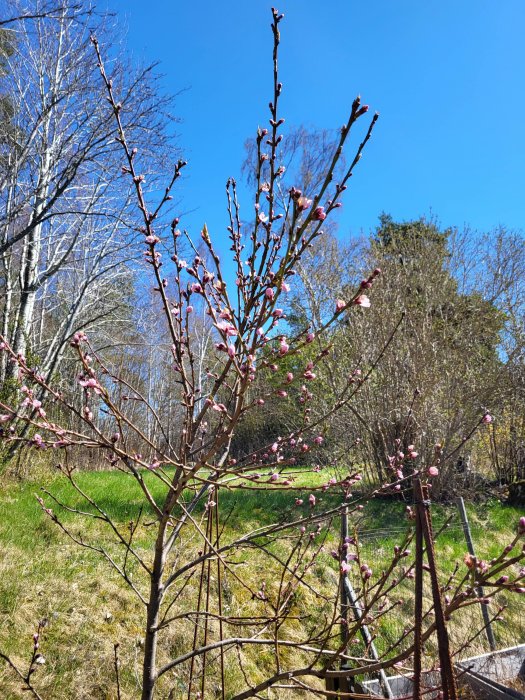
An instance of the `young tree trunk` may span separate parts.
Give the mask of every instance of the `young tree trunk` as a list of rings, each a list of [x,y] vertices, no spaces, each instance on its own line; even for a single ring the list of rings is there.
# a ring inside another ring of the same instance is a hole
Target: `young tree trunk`
[[[143,671],[143,684],[141,700],[153,700],[156,681],[156,666],[159,614],[164,591],[162,580],[164,570],[166,553],[165,548],[165,536],[167,520],[165,515],[160,524],[155,549],[155,554],[150,581],[150,592],[147,610],[147,619],[144,654]]]

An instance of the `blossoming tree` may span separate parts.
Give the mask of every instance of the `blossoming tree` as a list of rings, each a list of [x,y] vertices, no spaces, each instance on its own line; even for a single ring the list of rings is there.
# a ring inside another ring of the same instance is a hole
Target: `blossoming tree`
[[[75,542],[98,552],[116,570],[144,606],[144,645],[141,699],[147,700],[181,680],[187,689],[180,697],[251,698],[273,687],[302,691],[327,679],[386,669],[410,658],[418,645],[414,628],[403,635],[381,659],[352,655],[351,643],[365,624],[372,625],[400,604],[392,596],[399,585],[411,577],[415,564],[409,564],[412,522],[384,571],[374,571],[374,563],[363,559],[357,534],[336,545],[332,554],[343,577],[353,572],[358,583],[359,613],[354,621],[342,618],[339,604],[340,582],[326,590],[316,576],[314,565],[326,548],[332,524],[342,513],[359,514],[363,499],[351,495],[361,476],[354,469],[312,483],[303,494],[296,480],[304,456],[324,443],[323,424],[351,400],[373,371],[352,374],[326,414],[312,419],[309,405],[318,365],[331,353],[324,339],[328,330],[356,307],[369,308],[369,293],[381,274],[376,268],[346,299],[334,299],[333,309],[315,333],[308,326],[291,337],[281,301],[293,285],[295,270],[306,250],[322,235],[324,222],[335,211],[376,124],[377,114],[371,119],[349,165],[335,182],[334,172],[354,126],[369,110],[356,97],[316,195],[311,200],[295,187],[287,188],[279,156],[283,122],[279,109],[282,86],[278,74],[279,26],[283,16],[273,9],[273,94],[268,127],[256,131],[257,165],[253,220],[242,225],[235,180],[227,181],[228,228],[235,278],[232,285],[217,253],[213,234],[204,226],[198,243],[180,228],[177,217],[163,229],[161,214],[186,163],[179,161],[160,201],[150,209],[141,172],[140,147],[129,143],[121,120],[122,108],[105,68],[96,37],[93,42],[124,157],[123,171],[131,180],[136,194],[145,257],[158,301],[159,327],[168,329],[171,345],[171,365],[181,406],[181,426],[175,437],[165,429],[162,413],[148,402],[148,397],[122,379],[92,347],[84,332],[70,338],[79,365],[78,384],[84,398],[80,409],[4,341],[1,349],[16,368],[20,383],[20,406],[2,406],[3,437],[7,442],[28,441],[36,449],[59,451],[64,456],[59,467],[86,505],[75,509],[50,494],[39,502],[49,517]],[[125,531],[76,480],[73,448],[96,450],[104,460],[136,481],[141,490],[146,516],[140,514]],[[301,406],[302,423],[289,434],[277,435],[263,447],[232,458],[230,447],[237,427],[249,413],[259,410],[270,397],[280,399],[284,412],[292,396]],[[271,491],[289,494],[290,507],[287,519],[225,537],[222,525],[231,515],[220,508],[221,494]],[[448,584],[453,591],[444,604],[446,616],[478,600],[477,585],[519,591],[523,570],[507,578],[500,572],[519,563],[522,553],[514,553],[519,534],[507,551],[490,563],[470,561],[467,572]],[[432,464],[419,466],[415,445],[408,454],[394,453],[388,490],[405,484],[414,474],[426,481],[438,472],[439,449]],[[121,557],[114,556],[99,542],[92,542],[60,519],[64,508],[89,518],[97,518],[121,547]],[[201,371],[192,325],[198,308],[205,311],[213,328],[215,347],[205,371]],[[130,417],[129,402],[140,402],[158,428],[153,439]],[[256,677],[243,671],[242,655],[249,649],[269,651],[270,661],[259,667]],[[54,422],[48,415],[56,405],[82,429]],[[234,665],[244,674],[240,689],[228,690],[228,676]],[[338,494],[330,509],[320,507],[320,494]],[[152,547],[145,552],[135,541],[146,531]],[[18,425],[30,424],[32,437],[18,438]],[[437,628],[430,609],[424,640]],[[33,670],[23,680],[37,698]],[[314,607],[307,615],[300,598],[306,594]],[[272,383],[255,382],[259,373],[271,373]],[[312,358],[301,365],[302,350],[309,346]],[[246,566],[260,570],[257,576],[245,576]],[[169,644],[176,632],[180,637],[175,649]],[[37,398],[44,388],[48,405]],[[170,246],[171,263],[162,259]],[[340,670],[340,663],[352,664],[350,669]],[[289,358],[297,358],[292,372]]]

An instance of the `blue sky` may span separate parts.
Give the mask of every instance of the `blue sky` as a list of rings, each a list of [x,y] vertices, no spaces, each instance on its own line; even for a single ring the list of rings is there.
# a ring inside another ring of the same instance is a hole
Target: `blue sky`
[[[355,235],[373,228],[382,209],[400,220],[433,213],[445,225],[470,226],[484,231],[502,223],[510,228],[525,228],[525,41],[525,2],[521,0],[360,0],[287,0],[276,5],[283,13],[280,71],[284,89],[281,112],[289,124],[328,128],[343,124],[355,94],[381,114],[373,139],[350,185],[340,217],[340,235]],[[253,0],[182,2],[163,0],[107,0],[128,27],[127,41],[134,53],[148,61],[160,60],[167,91],[182,92],[176,101],[181,145],[190,165],[180,191],[188,227],[200,227],[205,220],[213,231],[223,231],[226,224],[224,185],[229,176],[239,177],[245,139],[253,135],[258,124],[266,125],[271,88],[271,3]],[[251,201],[244,201],[243,214],[251,214]]]

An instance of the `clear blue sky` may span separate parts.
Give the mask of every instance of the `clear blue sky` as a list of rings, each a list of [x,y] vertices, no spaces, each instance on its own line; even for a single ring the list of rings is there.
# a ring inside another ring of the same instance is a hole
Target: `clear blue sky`
[[[355,94],[381,114],[373,140],[350,186],[340,218],[340,234],[357,234],[374,226],[382,209],[400,220],[434,212],[444,226],[469,224],[483,231],[500,224],[525,229],[525,0],[324,0],[288,0],[275,4],[286,15],[281,27],[281,79],[285,87],[281,113],[290,125],[303,123],[315,127],[336,127],[343,123]],[[213,230],[226,226],[224,187],[227,176],[239,177],[245,139],[254,134],[258,124],[266,125],[271,94],[271,60],[270,1],[246,0],[179,2],[175,0],[106,0],[124,19],[133,52],[149,61],[160,60],[168,91],[186,90],[176,100],[181,146],[191,165],[181,191],[184,209],[198,209],[186,219],[187,226],[199,227],[205,219]],[[244,214],[251,214],[251,202],[244,202]]]

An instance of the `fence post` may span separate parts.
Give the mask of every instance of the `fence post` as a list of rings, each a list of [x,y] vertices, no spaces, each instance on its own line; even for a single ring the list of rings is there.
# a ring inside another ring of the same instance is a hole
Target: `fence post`
[[[432,524],[430,513],[430,502],[428,496],[428,485],[423,486],[419,478],[414,478],[413,482],[414,490],[414,499],[416,510],[422,529],[423,540],[425,544],[430,577],[439,656],[443,700],[457,700],[458,696],[457,685],[451,658],[450,645],[443,608],[442,597],[442,592],[439,584],[433,538]]]
[[[456,504],[461,518],[463,530],[468,550],[472,556],[476,556],[471,535],[467,514],[463,498],[459,496],[456,500]],[[496,650],[496,643],[492,628],[487,603],[480,603],[484,622],[485,630],[491,652]],[[484,599],[484,591],[481,586],[476,589],[479,597]]]
[[[343,641],[346,645],[349,640],[348,630],[349,624],[349,609],[351,608],[356,621],[362,620],[363,616],[363,612],[357,598],[349,579],[346,573],[341,573],[341,603],[342,633]],[[341,538],[342,542],[341,561],[346,563],[347,559],[347,547],[344,547],[349,535],[348,524],[348,508],[346,507],[342,510],[341,521]],[[371,635],[367,626],[363,623],[360,628],[360,632],[364,642],[368,649],[371,656],[375,661],[379,661],[379,657]],[[393,698],[387,675],[382,668],[378,674],[380,684],[387,698]]]
[[[343,644],[348,645],[348,620],[349,612],[347,591],[344,583],[345,575],[341,575],[340,597],[341,619],[341,635]],[[344,546],[349,535],[348,522],[348,507],[346,507],[342,510],[341,517],[341,562],[346,562],[346,558],[347,548]]]

